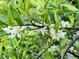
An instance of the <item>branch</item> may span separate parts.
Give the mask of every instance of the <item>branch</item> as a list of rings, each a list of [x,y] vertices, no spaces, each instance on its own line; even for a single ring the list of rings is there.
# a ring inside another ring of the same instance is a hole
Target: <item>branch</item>
[[[42,24],[40,25],[33,23],[29,23],[24,25],[18,25],[21,26],[33,26],[39,28],[43,28],[48,26]],[[59,28],[60,30],[63,29],[70,30],[74,30],[79,31],[79,27],[67,27],[63,28]]]
[[[22,25],[19,26],[33,26],[39,28],[43,28],[48,26],[42,25],[38,25],[34,23],[30,24]],[[69,27],[71,28],[65,27],[67,28],[59,28],[61,29],[72,30],[74,30],[79,31],[79,27]]]
[[[69,53],[78,58],[79,58],[79,55],[74,52],[68,51],[66,52]]]
[[[38,25],[34,23],[31,23],[31,24],[19,25],[22,26],[33,26],[39,28],[44,28],[46,26],[42,25]]]
[[[66,53],[69,49],[72,45],[73,47],[73,45],[79,37],[77,36],[75,37],[73,37],[73,41],[71,42],[70,43],[70,44],[67,48],[65,52],[62,57],[62,59],[63,59]]]
[[[73,30],[79,31],[79,27],[73,27],[67,28],[68,27],[64,28],[59,28],[62,29]]]
[[[40,56],[37,56],[37,59],[38,59],[50,48],[53,44],[53,43],[47,47],[43,52],[38,55]]]

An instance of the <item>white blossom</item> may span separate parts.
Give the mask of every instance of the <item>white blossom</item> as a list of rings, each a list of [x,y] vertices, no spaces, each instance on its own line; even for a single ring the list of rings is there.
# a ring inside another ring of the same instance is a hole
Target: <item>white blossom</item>
[[[50,29],[51,36],[55,36],[55,29],[51,28]]]
[[[7,37],[9,38],[13,38],[17,35],[14,34],[12,34]]]
[[[67,21],[61,21],[61,26],[65,28],[66,27],[72,27],[70,23]]]
[[[74,49],[74,47],[71,47],[70,50],[73,51]]]
[[[42,28],[37,30],[37,31],[42,33],[43,36],[44,34],[47,30],[46,31],[46,27]]]
[[[21,34],[19,33],[17,33],[17,37],[20,38],[21,38]]]
[[[60,37],[56,36],[55,40],[56,39],[58,42],[60,39]]]
[[[3,28],[3,30],[10,34],[8,37],[9,38],[15,38],[17,36],[19,38],[21,38],[21,36],[19,32],[20,32],[20,26],[16,26],[14,27],[8,26],[7,28]]]
[[[22,30],[26,29],[27,27],[26,26],[22,26],[21,29]]]
[[[57,49],[57,47],[58,46],[55,45],[51,46],[51,48]]]
[[[62,31],[62,30],[59,30],[57,34],[59,36],[57,37],[64,38],[64,35],[67,33]]]
[[[78,32],[77,30],[76,35],[79,35],[79,31]]]
[[[9,59],[12,59],[10,56]]]
[[[50,28],[50,34],[52,38],[57,40],[58,41],[61,39],[59,38],[64,38],[64,37],[66,33],[66,32],[61,31],[63,30],[58,30],[58,32],[56,32],[54,28]]]
[[[58,50],[58,47],[55,45],[51,46],[48,50],[50,52],[53,50],[51,49]]]
[[[74,59],[72,58],[73,56],[73,55],[69,53],[67,53],[67,59]]]
[[[3,28],[4,31],[8,33],[10,33],[10,29],[8,28]]]
[[[52,24],[49,26],[53,28],[54,26],[54,24]]]

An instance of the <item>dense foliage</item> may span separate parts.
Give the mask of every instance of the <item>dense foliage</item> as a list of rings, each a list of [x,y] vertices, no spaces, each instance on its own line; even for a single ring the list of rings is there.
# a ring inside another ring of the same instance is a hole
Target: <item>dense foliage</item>
[[[70,57],[73,59],[75,59],[79,58],[79,43],[78,38],[79,32],[76,30],[78,30],[79,22],[79,0],[0,0],[0,59],[68,59]],[[69,56],[70,54],[71,56]],[[76,39],[78,40],[75,40]]]

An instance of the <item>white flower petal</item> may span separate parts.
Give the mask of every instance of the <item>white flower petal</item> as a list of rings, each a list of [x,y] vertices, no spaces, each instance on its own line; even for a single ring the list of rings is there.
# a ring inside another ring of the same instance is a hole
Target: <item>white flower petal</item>
[[[8,33],[10,33],[10,29],[8,28],[3,28],[4,31]]]
[[[21,36],[18,32],[17,34],[17,37],[20,38],[21,38]]]
[[[16,35],[9,35],[8,38],[15,38]]]
[[[61,21],[61,26],[65,28],[66,27],[72,27],[70,23],[67,21]]]

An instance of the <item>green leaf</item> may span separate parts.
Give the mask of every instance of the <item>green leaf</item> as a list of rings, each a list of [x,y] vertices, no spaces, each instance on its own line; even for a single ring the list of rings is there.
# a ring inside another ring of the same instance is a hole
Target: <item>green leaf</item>
[[[16,59],[16,56],[12,55],[11,54],[11,59]]]
[[[8,37],[7,36],[3,36],[1,42],[3,46],[6,46],[8,43],[8,38],[7,40]]]
[[[5,14],[0,14],[0,21],[6,24],[9,24],[8,16]]]
[[[9,25],[14,26],[12,25],[17,25],[17,23],[13,18],[11,14],[11,12],[9,12],[9,17],[8,15],[9,19]]]
[[[16,2],[16,0],[11,0],[11,6],[12,4],[13,8],[16,8],[17,7]]]
[[[76,7],[69,4],[62,4],[65,9],[65,10],[73,12],[77,12],[78,10]]]
[[[23,10],[19,8],[19,10],[24,16],[29,17],[29,15]]]
[[[30,0],[31,5],[35,7],[37,7],[39,4],[38,0]]]
[[[65,44],[67,44],[68,40],[68,38],[64,37],[66,38],[63,38],[60,42],[60,46],[64,48]]]
[[[17,0],[18,4],[19,5],[17,5],[20,9],[25,10],[25,2],[20,1],[22,0]]]
[[[4,31],[0,31],[0,37],[4,36],[5,34],[6,36],[6,32]]]
[[[19,25],[23,25],[24,24],[22,19],[21,18],[19,14],[16,10],[17,9],[13,8],[10,4],[10,8],[11,14],[14,19],[14,21],[15,19],[18,24]]]
[[[53,54],[51,58],[51,54],[48,52],[46,52],[44,58],[45,59],[51,59],[53,56]]]
[[[29,13],[33,21],[40,22],[41,20],[40,21],[38,10],[34,9],[36,8],[31,8],[30,10],[29,8]]]
[[[76,41],[75,45],[76,49],[79,49],[79,41]]]
[[[54,27],[56,31],[58,30],[60,26],[60,22],[58,18],[58,16],[55,10],[54,13],[54,17],[55,23],[55,27]]]
[[[25,9],[28,10],[31,6],[30,2],[27,0],[25,0]]]
[[[73,27],[74,23],[74,17],[72,16],[68,16],[71,24]]]
[[[76,0],[78,9],[79,9],[79,0]]]

